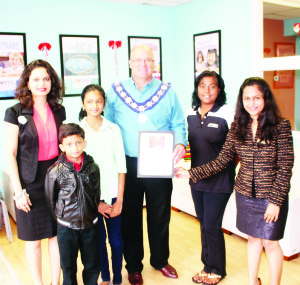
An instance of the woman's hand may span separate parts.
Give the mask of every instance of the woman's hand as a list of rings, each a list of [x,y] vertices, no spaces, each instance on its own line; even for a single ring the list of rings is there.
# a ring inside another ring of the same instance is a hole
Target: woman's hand
[[[30,211],[30,206],[32,206],[32,204],[30,200],[28,195],[27,194],[23,192],[21,196],[17,199],[15,201],[17,209],[25,211],[26,213]]]
[[[123,202],[121,201],[116,200],[116,201],[112,206],[112,210],[110,216],[112,218],[117,216],[121,214],[122,208],[122,206]]]
[[[185,169],[181,167],[176,168],[174,169],[174,173],[176,178],[190,178],[190,174],[189,174],[188,170]]]
[[[112,206],[107,204],[103,202],[100,202],[98,206],[98,212],[104,216],[104,217],[108,218],[110,217],[105,214],[111,215],[112,210]]]
[[[186,149],[184,145],[182,144],[177,144],[175,147],[173,154],[174,164],[177,164],[180,160],[181,159],[185,156],[186,152]]]
[[[280,207],[274,204],[270,203],[268,206],[264,215],[264,219],[266,220],[266,223],[270,223],[275,222],[278,220],[280,209]]]

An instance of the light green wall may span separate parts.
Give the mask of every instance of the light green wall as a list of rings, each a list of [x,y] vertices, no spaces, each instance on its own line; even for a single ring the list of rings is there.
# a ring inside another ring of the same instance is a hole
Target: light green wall
[[[0,32],[25,32],[27,44],[27,62],[40,58],[44,59],[44,54],[37,49],[40,42],[49,42],[52,46],[47,59],[60,75],[59,34],[92,35],[100,35],[100,43],[101,84],[106,91],[115,79],[114,53],[108,46],[108,40],[119,40],[123,42],[122,47],[118,49],[119,69],[119,79],[124,79],[129,76],[128,67],[128,53],[127,36],[156,36],[162,38],[162,61],[163,79],[173,83],[185,112],[190,107],[191,95],[193,88],[193,34],[221,29],[222,37],[222,75],[225,81],[229,104],[234,106],[239,87],[246,77],[252,76],[251,39],[252,30],[251,9],[251,0],[213,0],[207,1],[199,0],[172,8],[154,6],[87,0],[53,0],[49,1],[39,0],[12,0],[1,3]],[[63,100],[67,111],[67,122],[76,121],[80,105],[80,97],[68,97]],[[15,100],[0,100],[0,113],[3,119],[5,109],[13,104]],[[0,145],[2,151],[0,163],[0,175],[5,165],[5,157],[4,152],[5,146],[4,139],[2,139]],[[4,138],[4,121],[0,121],[0,136]]]
[[[296,70],[295,81],[295,130],[300,131],[300,114],[298,110],[300,109],[300,67],[299,70]],[[300,18],[296,18],[292,19],[286,20],[284,22],[284,35],[287,36],[294,36],[296,35],[293,30],[293,27],[295,23],[300,23]],[[296,40],[296,55],[300,55],[300,36],[298,36]]]
[[[251,1],[229,0],[231,1],[213,0],[208,1],[196,1],[180,6],[174,8],[174,14],[175,18],[173,31],[174,35],[174,43],[173,47],[176,53],[174,60],[175,66],[174,83],[177,91],[181,97],[184,110],[187,110],[191,103],[191,94],[193,90],[193,68],[193,34],[203,33],[208,31],[221,30],[221,50],[222,76],[225,82],[225,89],[227,93],[228,103],[235,107],[238,90],[244,79],[248,77],[253,76],[252,71],[252,61],[251,38],[252,28]]]

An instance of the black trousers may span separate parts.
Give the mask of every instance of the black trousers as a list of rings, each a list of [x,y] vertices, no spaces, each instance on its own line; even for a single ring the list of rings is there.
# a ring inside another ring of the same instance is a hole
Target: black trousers
[[[96,225],[91,228],[82,230],[75,230],[57,225],[57,235],[60,257],[61,266],[63,273],[63,285],[78,285],[76,276],[77,270],[77,264],[78,250],[80,250],[81,257],[82,263],[84,267],[82,274],[83,281],[84,285],[98,285],[97,281],[99,276],[100,270],[100,253],[99,249],[100,237],[100,229],[97,223]]]
[[[198,220],[200,221],[202,249],[201,259],[204,265],[203,270],[207,273],[214,273],[222,276],[222,277],[226,276],[226,265],[225,242],[223,232],[221,228],[224,212],[231,193],[214,193],[197,191],[197,190],[191,187],[192,195]]]
[[[134,158],[126,156],[127,168],[127,172],[126,179],[123,202],[122,221],[121,226],[123,242],[123,251],[128,273],[141,272],[143,268],[142,260],[144,256],[143,239],[143,200],[145,195],[146,200],[148,236],[151,256],[150,263],[155,269],[159,270],[168,264],[169,252],[169,227],[171,208],[172,179],[161,178],[137,178],[137,158]]]

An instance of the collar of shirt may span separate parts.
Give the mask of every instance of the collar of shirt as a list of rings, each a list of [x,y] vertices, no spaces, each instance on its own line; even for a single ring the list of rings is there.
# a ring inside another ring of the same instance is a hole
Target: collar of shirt
[[[207,115],[211,112],[216,112],[222,107],[220,106],[216,103],[215,103],[213,107],[210,109],[212,110],[210,110],[205,114],[203,115]],[[201,113],[200,106],[197,110],[200,115]]]
[[[66,160],[69,162],[73,163],[74,166],[76,171],[78,172],[81,168],[84,158],[84,156],[82,153],[81,158],[81,162],[80,163],[76,163],[68,159],[67,155],[66,158]]]
[[[109,124],[107,119],[103,116],[101,116],[103,120],[102,126],[99,128],[97,132],[102,131],[103,131],[108,128],[109,128]],[[89,125],[86,120],[86,117],[84,117],[80,123],[80,125],[83,129],[87,128],[92,131],[95,132]]]
[[[142,88],[141,95],[143,95],[143,93],[148,91],[148,89],[152,87],[154,83],[153,77],[152,76],[152,80]],[[132,75],[130,79],[130,80],[134,87],[136,89],[140,92],[137,87],[136,83],[134,81]]]

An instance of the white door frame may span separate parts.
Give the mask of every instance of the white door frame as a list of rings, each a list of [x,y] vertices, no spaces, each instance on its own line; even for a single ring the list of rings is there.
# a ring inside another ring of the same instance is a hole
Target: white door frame
[[[252,68],[253,74],[263,77],[263,71],[282,70],[300,70],[300,55],[285,57],[264,58],[263,55],[263,0],[252,0],[252,59],[253,57]]]

